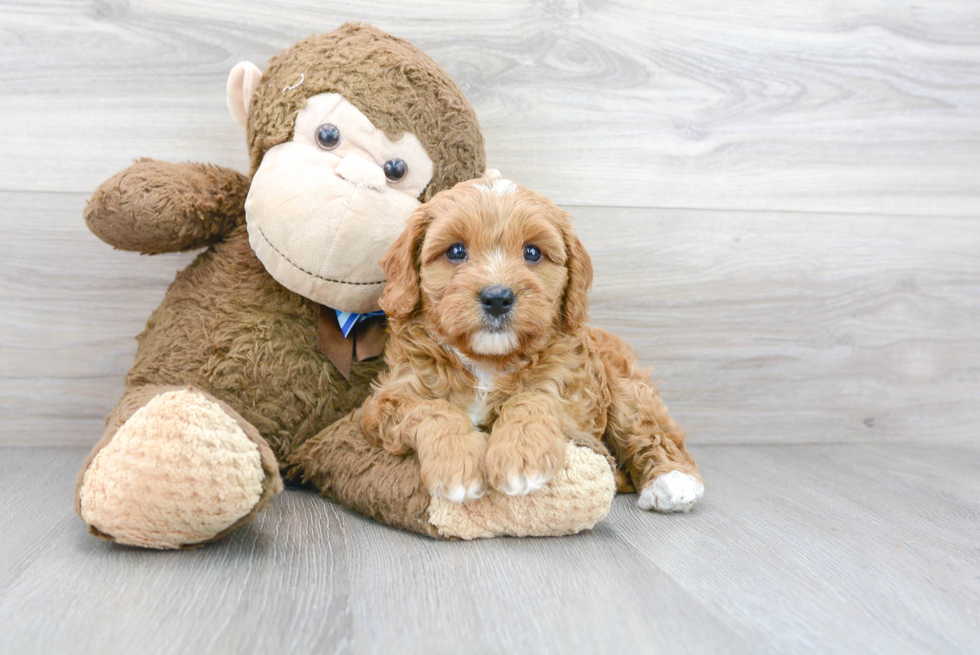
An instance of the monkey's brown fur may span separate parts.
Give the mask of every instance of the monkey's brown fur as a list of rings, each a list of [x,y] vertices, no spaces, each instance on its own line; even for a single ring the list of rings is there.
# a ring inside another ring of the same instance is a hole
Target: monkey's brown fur
[[[291,458],[294,449],[360,405],[383,364],[381,358],[353,363],[350,381],[345,380],[316,348],[317,317],[314,303],[280,286],[265,270],[248,245],[243,206],[250,179],[229,169],[198,164],[171,164],[142,159],[100,186],[85,209],[85,221],[95,234],[114,247],[153,254],[209,246],[187,269],[179,273],[141,335],[134,365],[126,378],[126,394],[107,420],[107,431],[88,459],[87,467],[141,402],[161,388],[195,388],[225,404],[253,442],[267,442],[279,464],[295,478],[336,465],[350,475],[340,481],[356,487],[359,472],[403,482],[385,496],[374,498],[371,485],[349,489],[312,475],[329,493],[389,522],[412,528],[416,514],[424,514],[427,497],[409,463],[378,457],[347,441],[364,440],[360,434],[337,431],[321,440],[319,448]],[[474,112],[458,88],[442,70],[413,46],[365,25],[346,25],[335,32],[301,41],[273,59],[252,102],[247,129],[253,175],[267,149],[292,137],[293,119],[308,97],[329,91],[342,94],[382,129],[395,135],[407,130],[421,139],[435,165],[433,178],[422,198],[482,173],[485,167],[483,143]],[[282,487],[277,469],[269,467],[263,487],[271,494]],[[327,442],[352,455],[329,453],[336,459],[326,465],[315,458],[326,455]],[[386,474],[383,466],[410,472]],[[79,476],[79,494],[86,469]]]
[[[338,92],[366,115],[373,124],[394,139],[407,131],[418,138],[435,164],[432,180],[420,200],[425,201],[439,191],[481,174],[485,166],[484,144],[473,109],[457,87],[443,70],[411,44],[364,25],[348,24],[330,33],[305,39],[272,59],[249,109],[248,138],[253,175],[268,149],[291,138],[295,114],[305,106],[307,98],[320,93]],[[295,89],[283,90],[298,83]]]

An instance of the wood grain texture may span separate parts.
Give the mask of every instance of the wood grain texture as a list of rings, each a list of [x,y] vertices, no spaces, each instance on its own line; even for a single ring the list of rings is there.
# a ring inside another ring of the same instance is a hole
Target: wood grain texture
[[[0,432],[0,442],[93,443],[102,434],[103,420],[122,394],[123,376],[132,364],[136,338],[177,272],[193,259],[193,254],[147,256],[115,251],[88,231],[82,219],[85,194],[22,194],[0,193],[0,263]]]
[[[254,525],[198,552],[156,553],[109,545],[90,537],[71,511],[71,477],[84,458],[84,449],[3,448],[0,452],[0,507],[8,525],[0,549],[0,653],[232,653],[247,652],[456,653],[513,652],[558,653],[660,652],[681,653],[969,653],[980,649],[980,484],[975,473],[977,445],[877,445],[706,446],[698,452],[708,486],[702,505],[691,515],[663,516],[638,511],[634,496],[617,497],[611,515],[590,533],[557,539],[506,539],[477,542],[439,542],[385,528],[306,492],[286,491]]]
[[[204,161],[246,169],[244,138],[227,116],[223,92],[227,71],[242,58],[260,63],[301,37],[332,29],[345,20],[368,20],[421,46],[449,71],[472,99],[486,133],[490,165],[568,205],[784,210],[977,216],[980,196],[980,4],[960,0],[923,3],[865,0],[856,3],[769,1],[620,0],[611,2],[506,0],[492,3],[362,1],[327,5],[315,0],[185,2],[49,1],[3,4],[0,46],[0,185],[1,189],[88,192],[135,157]]]
[[[980,222],[963,219],[722,212],[567,207],[594,261],[597,282],[592,294],[592,323],[625,336],[662,382],[663,396],[694,444],[723,443],[977,440],[980,418],[980,280]],[[102,434],[102,418],[115,406],[135,350],[135,338],[175,275],[194,255],[148,257],[113,251],[89,233],[80,217],[85,198],[79,194],[0,193],[0,262],[0,442],[91,444]]]
[[[980,436],[980,224],[973,220],[778,213],[676,211],[643,209],[569,208],[596,267],[596,281],[592,296],[592,323],[622,335],[637,349],[642,363],[653,365],[667,403],[695,443],[834,442],[947,439],[976,441]]]

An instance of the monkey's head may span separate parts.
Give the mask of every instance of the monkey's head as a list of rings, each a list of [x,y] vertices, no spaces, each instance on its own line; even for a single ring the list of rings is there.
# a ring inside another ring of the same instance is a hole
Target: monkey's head
[[[331,308],[352,312],[375,311],[385,283],[378,261],[402,231],[414,208],[440,191],[483,174],[485,163],[483,140],[475,114],[459,88],[437,64],[414,46],[367,25],[347,24],[333,32],[302,40],[273,59],[265,73],[246,61],[235,66],[228,79],[228,105],[234,119],[247,130],[253,179],[245,206],[250,245],[271,275],[286,288]]]

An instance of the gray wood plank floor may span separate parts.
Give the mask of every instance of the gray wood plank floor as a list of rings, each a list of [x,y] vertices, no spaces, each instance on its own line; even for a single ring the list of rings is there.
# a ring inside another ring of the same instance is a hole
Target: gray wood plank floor
[[[82,448],[0,448],[0,510],[7,526],[0,547],[0,653],[240,653],[244,652],[459,653],[502,652],[557,653],[737,653],[968,653],[980,651],[980,483],[975,472],[980,445],[863,445],[704,446],[696,450],[710,487],[702,505],[690,515],[660,516],[636,510],[633,496],[618,496],[612,512],[594,531],[567,538],[445,543],[385,528],[307,492],[288,490],[257,522],[222,542],[194,552],[158,553],[112,546],[89,536],[70,508],[72,474],[85,456]]]

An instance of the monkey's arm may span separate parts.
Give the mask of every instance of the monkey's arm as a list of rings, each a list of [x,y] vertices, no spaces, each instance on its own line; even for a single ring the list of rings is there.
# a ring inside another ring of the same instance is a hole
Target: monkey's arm
[[[90,230],[102,240],[119,249],[152,254],[189,250],[214,243],[245,221],[244,204],[249,188],[249,179],[237,171],[213,165],[190,163],[177,164],[141,159],[102,184],[89,200],[84,213],[85,220]]]

